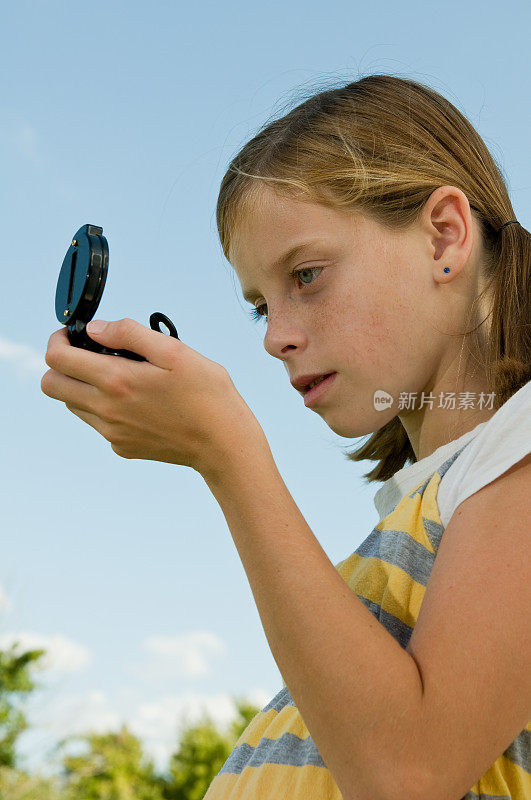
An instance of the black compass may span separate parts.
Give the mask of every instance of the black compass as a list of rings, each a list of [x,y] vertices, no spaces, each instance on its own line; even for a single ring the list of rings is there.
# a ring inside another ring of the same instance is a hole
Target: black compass
[[[75,233],[63,261],[58,280],[55,299],[55,309],[57,318],[61,323],[66,325],[69,341],[74,346],[100,353],[120,356],[139,361],[146,361],[144,357],[129,350],[108,348],[92,340],[86,332],[86,325],[94,317],[102,296],[108,272],[109,250],[107,239],[103,234],[103,228],[95,225],[85,224]],[[150,317],[150,328],[159,332],[166,333],[159,326],[161,322],[170,330],[170,336],[178,339],[178,333],[171,320],[161,312],[153,312]]]

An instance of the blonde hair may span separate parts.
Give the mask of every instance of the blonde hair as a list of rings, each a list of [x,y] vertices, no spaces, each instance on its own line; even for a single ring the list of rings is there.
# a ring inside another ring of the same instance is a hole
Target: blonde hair
[[[349,84],[317,93],[283,116],[266,124],[233,158],[221,182],[217,205],[217,225],[224,256],[230,261],[231,242],[244,202],[260,182],[270,183],[277,191],[333,207],[362,209],[390,230],[405,229],[417,220],[427,199],[440,185],[453,185],[465,192],[482,237],[485,287],[473,302],[470,312],[486,292],[493,299],[488,314],[491,318],[483,364],[496,410],[531,378],[530,339],[530,233],[519,224],[512,224],[498,231],[505,222],[516,218],[500,168],[470,122],[455,106],[429,86],[412,80],[389,75],[369,75]],[[378,430],[360,447],[345,455],[351,461],[373,460],[379,463],[364,476],[368,481],[384,481],[416,457],[398,415]],[[465,338],[479,326],[462,334]]]

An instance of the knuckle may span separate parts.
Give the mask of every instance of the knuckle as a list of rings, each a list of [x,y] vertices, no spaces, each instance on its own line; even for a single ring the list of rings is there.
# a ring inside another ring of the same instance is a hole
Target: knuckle
[[[125,317],[118,321],[117,326],[120,336],[124,336],[126,337],[133,333],[134,325],[134,321],[130,318]]]
[[[168,363],[170,369],[174,371],[178,371],[181,365],[181,360],[177,351],[177,348],[173,347],[170,342],[168,343],[170,346],[166,346],[163,356]]]
[[[227,369],[222,365],[214,361],[215,365],[214,369],[217,374],[216,376],[219,383],[219,385],[223,386],[227,384],[231,381],[230,375]]]
[[[219,364],[218,363],[219,371],[219,375],[220,379],[222,379],[226,381],[231,381],[231,379],[230,375],[228,371],[223,365]]]
[[[50,372],[51,371],[47,371],[43,376],[40,383],[41,391],[45,394],[49,394],[46,390],[47,386],[47,378]]]
[[[51,334],[48,340],[47,347],[47,351],[49,351],[50,350],[52,346],[52,342],[56,334],[54,333],[52,334]]]
[[[114,425],[111,420],[106,418],[102,413],[98,411],[97,415],[99,418],[99,423],[97,429],[103,438],[111,444],[116,441],[116,437],[114,433]]]
[[[108,425],[115,425],[118,421],[117,417],[113,409],[113,405],[109,404],[103,403],[97,411],[97,415]]]
[[[123,458],[128,459],[132,457],[124,447],[120,443],[114,442],[111,445],[112,450],[118,455]]]
[[[113,374],[108,374],[103,379],[103,388],[108,394],[115,398],[121,398],[125,396],[128,388],[123,377]]]
[[[56,353],[49,346],[48,348],[45,357],[45,362],[49,367],[53,368],[55,367],[57,363],[56,358]]]

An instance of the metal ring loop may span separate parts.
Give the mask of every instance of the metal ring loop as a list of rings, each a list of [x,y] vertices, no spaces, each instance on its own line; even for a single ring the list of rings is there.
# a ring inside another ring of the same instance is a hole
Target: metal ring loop
[[[155,312],[150,315],[150,325],[152,329],[165,334],[165,331],[161,331],[159,326],[161,321],[165,325],[166,325],[170,332],[170,336],[179,339],[177,331],[173,323],[167,316],[160,312]]]

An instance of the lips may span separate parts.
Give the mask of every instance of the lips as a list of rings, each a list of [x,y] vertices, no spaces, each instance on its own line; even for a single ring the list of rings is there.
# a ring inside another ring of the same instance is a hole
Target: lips
[[[337,373],[334,372],[324,376],[323,380],[319,381],[310,389],[304,392],[304,404],[307,408],[311,408],[320,402],[325,397],[336,382]]]
[[[334,374],[332,373],[325,373],[318,378],[313,381],[312,381],[306,385],[303,389],[305,393],[310,390],[314,386],[326,379],[329,375]]]
[[[292,386],[298,391],[303,394],[308,391],[309,385],[314,381],[328,376],[335,373],[332,371],[328,373],[313,373],[299,376],[291,381]]]

